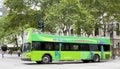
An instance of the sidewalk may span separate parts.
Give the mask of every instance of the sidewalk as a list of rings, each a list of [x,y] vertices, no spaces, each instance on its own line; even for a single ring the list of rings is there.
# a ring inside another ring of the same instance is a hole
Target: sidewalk
[[[120,61],[120,56],[116,56],[115,59],[119,59]]]
[[[7,54],[5,54],[3,59],[7,58],[14,59],[20,59],[20,56],[19,58],[17,54],[11,54],[13,55]],[[2,60],[2,54],[0,57]]]

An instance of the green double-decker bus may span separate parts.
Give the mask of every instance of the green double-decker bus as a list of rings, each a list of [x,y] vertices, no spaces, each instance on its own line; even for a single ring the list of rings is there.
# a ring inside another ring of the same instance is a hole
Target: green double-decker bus
[[[107,60],[111,58],[111,54],[110,39],[108,38],[93,38],[87,37],[71,36],[66,36],[54,35],[41,33],[36,30],[38,29],[30,28],[26,30],[25,29],[24,36],[24,41],[23,41],[24,43],[22,48],[22,52],[21,59],[27,61],[34,61],[38,63],[49,63],[53,61],[60,61],[65,60],[63,61],[78,60],[82,60],[84,62],[92,61],[94,62],[98,62],[102,60]]]

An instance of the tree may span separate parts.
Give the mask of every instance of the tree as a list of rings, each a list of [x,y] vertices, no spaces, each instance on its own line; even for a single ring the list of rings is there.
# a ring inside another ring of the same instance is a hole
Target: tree
[[[30,28],[32,26],[33,27],[37,27],[37,22],[39,21],[40,17],[40,12],[41,14],[40,10],[38,10],[35,8],[37,7],[35,2],[39,1],[38,0],[32,1],[34,0],[18,0],[20,1],[16,0],[5,0],[5,3],[3,4],[5,4],[8,9],[9,7],[7,18],[8,16],[9,21],[8,25],[11,26],[9,28],[15,29],[19,27],[21,27],[27,24],[29,24]],[[32,6],[32,5],[36,7],[34,8]]]
[[[6,18],[8,22],[6,24],[4,27],[4,31],[8,32],[7,33],[7,34],[23,32],[23,30],[29,27],[33,27],[38,28],[37,24],[38,24],[39,21],[43,21],[45,22],[45,26],[44,31],[54,33],[58,31],[59,30],[65,34],[67,33],[70,34],[70,30],[73,29],[73,33],[81,35],[79,34],[86,33],[88,36],[93,33],[91,32],[95,29],[101,28],[105,31],[103,32],[106,33],[106,24],[109,23],[116,21],[119,22],[120,20],[120,14],[119,10],[120,4],[119,5],[120,0],[113,1],[113,0],[76,0],[18,0],[5,0],[5,3],[4,3],[9,10],[8,9],[8,14]],[[110,18],[114,17],[113,18],[113,19]],[[14,28],[14,33],[13,31]],[[102,26],[103,25],[105,26]]]
[[[0,25],[1,23],[0,28],[0,40],[2,45],[4,45],[4,41],[5,37],[7,34],[5,31],[5,26],[8,21],[6,18],[6,16],[2,17],[0,19]]]
[[[75,1],[67,0],[61,0],[60,3],[55,4],[45,12],[45,16],[44,19],[48,25],[49,24],[50,24],[55,27],[53,28],[55,29],[59,30],[57,29],[63,30],[61,31],[65,34],[70,32],[70,30],[71,26],[75,25],[76,27],[80,27],[81,24],[82,27],[80,28],[82,28],[84,32],[86,32],[86,34],[90,35],[92,30],[94,29],[94,19],[92,15],[88,12],[86,8],[83,7],[79,1],[80,0],[73,0]],[[89,31],[87,30],[86,29],[86,28],[88,29],[89,27]],[[88,27],[84,27],[87,25]],[[75,30],[77,30],[76,28]]]
[[[5,0],[4,5],[5,3],[5,6],[9,9],[8,11],[7,18],[6,16],[7,21],[5,25],[4,24],[4,29],[6,33],[7,31],[7,36],[8,36],[12,37],[10,36],[11,34],[13,38],[15,37],[12,35],[20,35],[20,33],[23,38],[23,30],[29,27],[37,27],[37,22],[39,21],[40,17],[40,12],[41,14],[40,10],[37,10],[36,7],[38,5],[37,1],[39,0],[18,0],[20,1],[16,0]],[[11,39],[14,41],[16,39]]]
[[[106,27],[106,23],[108,25],[110,23],[117,21],[119,21],[119,17],[120,13],[119,14],[120,8],[119,10],[120,5],[119,1],[120,3],[120,0],[112,1],[114,0],[79,0],[81,1],[83,6],[87,8],[94,17],[96,21],[96,26],[99,26],[94,28],[98,29],[96,28],[102,28],[104,31],[104,36],[107,36],[105,34],[107,29]]]

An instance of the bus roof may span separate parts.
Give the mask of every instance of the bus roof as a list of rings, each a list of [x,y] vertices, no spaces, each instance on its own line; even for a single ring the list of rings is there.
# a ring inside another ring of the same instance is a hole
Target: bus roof
[[[58,42],[71,43],[83,43],[96,44],[110,44],[110,39],[108,38],[92,38],[86,37],[72,36],[65,36],[55,35],[40,33],[42,34],[34,34],[30,35],[32,36],[31,40],[32,38],[32,41],[37,41],[50,42]]]
[[[37,31],[34,31],[37,29],[34,28],[29,28],[24,31],[28,33],[25,34],[24,32],[24,38],[25,37],[24,41],[27,42],[35,41],[48,42],[57,42],[70,43],[79,43],[92,44],[110,44],[110,39],[109,38],[105,38],[101,37],[102,38],[98,37],[100,38],[95,37],[95,38],[90,37],[86,37],[74,36],[66,36],[56,35],[41,33],[32,33]],[[25,35],[28,35],[27,38]]]

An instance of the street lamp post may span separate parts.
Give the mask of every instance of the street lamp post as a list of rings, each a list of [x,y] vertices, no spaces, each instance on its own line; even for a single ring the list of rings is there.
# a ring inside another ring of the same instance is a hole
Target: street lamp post
[[[118,42],[118,47],[119,57],[120,55],[120,42]]]
[[[44,27],[45,27],[44,22],[45,21],[39,21],[38,23],[38,27],[41,28],[41,33]]]
[[[110,37],[112,41],[112,58],[115,59],[115,55],[114,48],[114,32],[113,34],[114,29],[113,31],[114,27],[113,23],[111,24]]]

